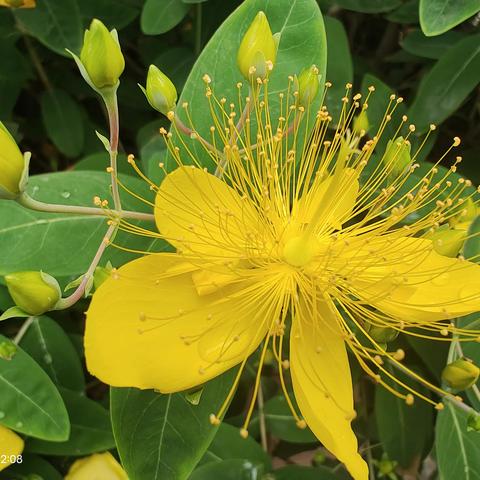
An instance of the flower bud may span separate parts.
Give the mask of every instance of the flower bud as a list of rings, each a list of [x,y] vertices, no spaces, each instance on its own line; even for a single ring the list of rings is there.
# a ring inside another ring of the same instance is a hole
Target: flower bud
[[[16,344],[10,341],[2,341],[4,342],[0,342],[0,359],[7,360],[11,360],[15,355],[17,351],[17,347]]]
[[[442,372],[442,380],[451,388],[459,391],[468,389],[475,384],[479,377],[480,369],[472,362],[466,359],[459,359],[445,366]]]
[[[410,152],[411,146],[410,142],[402,137],[399,137],[394,140],[389,140],[382,160],[389,173],[390,180],[394,180],[404,173],[407,168],[411,165],[411,159]]]
[[[2,425],[0,425],[0,441],[1,451],[0,472],[12,464],[15,463],[16,459],[21,455],[24,448],[24,442],[22,438],[14,432]]]
[[[147,76],[146,89],[139,85],[143,91],[150,105],[156,110],[165,115],[170,111],[174,109],[177,101],[177,92],[175,87],[169,78],[154,65],[150,65]]]
[[[397,338],[399,333],[398,331],[390,327],[384,327],[371,325],[368,329],[368,333],[370,337],[378,343],[383,344],[389,343]]]
[[[276,59],[277,49],[277,42],[272,33],[267,19],[264,12],[260,11],[256,16],[242,39],[238,52],[237,59],[238,66],[243,76],[247,79],[255,78],[259,77],[263,79],[267,76],[267,71],[272,69]]]
[[[480,414],[479,414],[475,412],[470,415],[469,416],[467,420],[467,431],[471,431],[480,432]]]
[[[298,77],[298,101],[299,105],[303,106],[307,106],[312,103],[318,93],[320,82],[319,70],[314,64],[311,67],[302,71]]]
[[[432,241],[434,249],[438,254],[452,258],[456,257],[462,248],[466,237],[466,230],[452,229],[444,228],[446,229],[440,229],[425,236]]]
[[[5,276],[6,285],[11,296],[17,306],[30,315],[40,315],[52,309],[61,298],[61,290],[55,278],[41,271],[23,271],[9,274]]]
[[[17,197],[24,187],[26,182],[26,178],[27,162],[17,145],[15,141],[1,121],[0,124],[0,198],[13,198]]]
[[[14,8],[34,8],[36,5],[36,0],[0,0],[0,6],[4,6]]]
[[[120,465],[109,452],[104,452],[106,453],[94,454],[89,456],[75,461],[70,468],[64,480],[88,480],[95,479],[122,480],[129,480],[125,472]]]
[[[106,26],[98,19],[94,19],[91,23],[90,28],[85,31],[84,38],[84,43],[80,55],[80,60],[88,75],[90,81],[96,89],[101,89],[116,86],[123,71],[125,66],[124,58],[118,41],[118,37],[115,30],[109,32]]]

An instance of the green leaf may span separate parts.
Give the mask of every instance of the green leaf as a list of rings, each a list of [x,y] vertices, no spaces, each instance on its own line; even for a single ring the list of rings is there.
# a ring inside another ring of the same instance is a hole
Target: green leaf
[[[434,59],[438,59],[443,55],[457,42],[465,37],[464,33],[456,31],[449,31],[442,35],[431,37],[425,36],[421,30],[413,30],[407,34],[401,43],[404,50],[414,55],[426,58]]]
[[[472,35],[458,42],[448,50],[424,77],[421,83],[414,101],[409,110],[408,115],[411,121],[416,125],[418,133],[427,131],[430,124],[439,124],[451,115],[462,103],[480,81],[478,74],[480,70],[480,35]]]
[[[26,450],[30,452],[47,455],[75,455],[73,456],[84,455],[104,451],[113,448],[115,445],[110,421],[109,412],[97,403],[87,398],[82,394],[65,389],[59,389],[66,405],[71,425],[71,431],[68,440],[61,442],[50,442],[34,439],[29,440],[26,445]]]
[[[205,385],[199,404],[195,406],[188,402],[182,393],[163,395],[150,390],[140,390],[133,388],[111,388],[111,412],[114,435],[123,466],[131,480],[182,480],[187,478],[208,447],[218,429],[210,424],[209,415],[216,412],[225,399],[232,382],[233,375],[231,371],[211,381]]]
[[[390,22],[405,23],[407,24],[412,23],[418,23],[419,19],[419,14],[418,12],[419,8],[418,4],[418,0],[407,0],[400,5],[394,10],[389,13],[386,17]]]
[[[478,0],[420,0],[419,15],[420,13],[420,24],[425,35],[430,36],[438,35],[449,30],[480,11],[480,5]]]
[[[84,143],[84,124],[81,110],[78,104],[73,100],[69,94],[62,90],[55,89],[44,92],[41,98],[41,106],[43,121],[49,136],[60,151],[66,155],[72,157],[78,156],[82,151]]]
[[[463,254],[465,258],[476,263],[480,263],[480,216],[477,216],[473,221],[470,226],[468,230],[468,237],[464,245],[463,250]]]
[[[343,8],[354,11],[368,13],[372,13],[387,12],[395,8],[401,4],[401,0],[335,0],[335,4]]]
[[[325,467],[307,467],[294,465],[290,465],[279,469],[274,472],[272,480],[338,480],[339,477],[334,473]]]
[[[248,460],[235,459],[231,459],[216,463],[210,463],[202,466],[195,470],[189,478],[187,479],[192,480],[256,480],[263,478],[264,468],[262,463],[254,463]]]
[[[348,40],[345,30],[341,22],[333,17],[324,17],[327,40],[327,67],[326,80],[333,84],[327,91],[326,99],[325,103],[333,119],[332,127],[336,125],[339,119],[343,104],[341,100],[345,95],[346,87],[346,82],[353,82],[353,67]]]
[[[444,410],[440,412],[437,417],[435,442],[437,462],[441,480],[459,479],[472,480],[480,478],[480,436],[478,432],[467,432],[467,423],[468,413],[455,407],[451,402],[446,401]]]
[[[64,477],[49,463],[42,458],[36,455],[23,453],[22,456],[22,463],[16,463],[8,467],[8,470],[0,473],[0,479],[5,480],[63,480]]]
[[[109,29],[114,28],[119,30],[130,24],[140,13],[139,9],[123,4],[117,0],[81,0],[78,4],[83,24],[88,25],[93,18],[99,18]]]
[[[52,441],[62,441],[69,437],[70,428],[67,411],[61,397],[56,388],[48,376],[35,362],[31,357],[18,347],[16,353],[10,360],[0,359],[0,423],[18,432],[34,437]],[[0,341],[12,343],[9,339],[0,335]]]
[[[94,216],[85,216],[70,214],[55,214],[31,211],[11,201],[0,201],[0,250],[3,254],[0,270],[0,275],[22,270],[42,270],[56,277],[78,276],[86,271],[107,229],[105,218]],[[92,206],[92,200],[95,195],[105,198],[110,198],[109,185],[110,179],[108,174],[101,172],[71,171],[34,176],[30,178],[28,191],[35,199],[58,204]],[[148,251],[159,251],[166,247],[161,242],[127,233],[119,232],[115,238],[115,244]],[[106,262],[110,260],[113,266],[117,267],[138,256],[112,247],[107,249],[102,261]],[[144,181],[129,176],[119,177],[127,187],[145,198],[152,199],[152,193]],[[130,196],[122,192],[123,204],[124,209],[140,211],[151,211],[151,207],[147,206]],[[155,226],[149,221],[144,227],[155,230]]]
[[[161,70],[167,74],[176,87],[179,92],[182,90],[189,73],[194,63],[195,56],[192,50],[184,47],[174,47],[165,50],[156,57],[152,63],[156,65]]]
[[[263,464],[266,471],[271,470],[271,461],[269,456],[255,440],[250,437],[245,439],[240,436],[238,428],[223,422],[219,427],[213,441],[202,459],[202,463],[215,462],[220,462],[231,459],[240,459],[247,460],[256,464]]]
[[[288,89],[288,76],[300,73],[303,69],[314,64],[318,67],[323,80],[325,79],[326,61],[326,40],[322,16],[315,0],[277,0],[273,2],[268,0],[246,0],[230,15],[215,33],[199,57],[188,78],[177,105],[188,102],[193,123],[200,134],[205,138],[211,138],[210,128],[212,121],[205,93],[205,84],[202,79],[206,72],[212,79],[211,87],[218,98],[237,99],[238,95],[237,82],[243,82],[242,95],[248,96],[247,82],[243,79],[236,62],[238,48],[245,32],[258,11],[264,11],[269,21],[272,32],[281,34],[276,63],[269,79],[269,90],[276,93]],[[175,132],[172,138],[179,146],[183,140],[195,156],[204,166],[212,166],[212,160],[198,141],[183,136],[182,140],[176,139]],[[279,104],[277,95],[272,94],[270,100],[270,114],[273,119],[279,116]],[[182,108],[177,115],[188,124]],[[167,169],[176,165],[171,157]],[[315,108],[311,108],[312,119],[315,115]],[[190,161],[185,154],[184,162]]]
[[[164,33],[170,30],[180,23],[190,9],[190,6],[180,0],[146,0],[141,15],[141,27],[144,34],[151,35],[156,35]]]
[[[64,50],[67,48],[76,53],[79,53],[82,43],[83,35],[83,29],[79,9],[75,0],[43,0],[38,2],[35,8],[31,9],[15,9],[14,14],[20,25],[22,30],[35,37],[47,47],[61,55],[69,57],[69,54]]]
[[[294,443],[312,443],[318,441],[309,428],[301,429],[297,427],[296,422],[291,413],[287,403],[283,394],[270,399],[265,403],[264,410],[267,428],[270,433],[282,440]]]
[[[28,317],[31,315],[30,314],[23,311],[20,307],[14,306],[9,308],[1,315],[0,316],[0,321],[6,320],[12,318],[17,318]]]
[[[421,458],[428,444],[433,421],[433,407],[417,397],[413,405],[408,406],[404,400],[395,396],[381,385],[377,385],[375,395],[375,415],[379,437],[383,448],[391,460],[398,461],[403,468],[409,468],[417,458]],[[390,366],[391,373],[405,383],[411,385],[425,395],[424,389],[419,385],[411,382],[413,381],[397,370],[393,371]]]
[[[20,345],[45,371],[56,385],[71,389],[77,391],[83,391],[85,387],[82,365],[78,356],[68,336],[57,322],[45,316],[34,318],[33,322],[22,339]]]

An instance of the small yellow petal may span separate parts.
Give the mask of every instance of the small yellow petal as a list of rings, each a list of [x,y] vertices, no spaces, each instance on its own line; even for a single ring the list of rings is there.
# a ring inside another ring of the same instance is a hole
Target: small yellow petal
[[[99,454],[95,454],[75,461],[70,468],[64,480],[129,480],[127,475],[121,466],[109,452]]]
[[[14,432],[10,430],[2,425],[0,425],[0,451],[2,458],[2,460],[5,459],[5,462],[0,462],[0,471],[6,468],[14,462],[15,457],[18,457],[22,452],[24,447],[24,443],[23,439]]]

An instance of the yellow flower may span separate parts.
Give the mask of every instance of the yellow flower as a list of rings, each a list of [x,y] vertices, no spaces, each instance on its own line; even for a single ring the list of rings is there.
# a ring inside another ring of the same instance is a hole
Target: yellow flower
[[[2,6],[14,8],[34,8],[36,5],[36,0],[0,0],[0,6]]]
[[[109,452],[98,454],[94,454],[76,461],[71,466],[64,480],[129,480],[124,470],[116,460]]]
[[[22,438],[12,431],[0,424],[0,450],[2,459],[5,459],[5,462],[0,462],[0,471],[6,468],[13,463],[15,463],[15,459],[19,457],[22,454],[24,446],[24,442]]]
[[[351,423],[355,416],[348,350],[354,355],[367,374],[411,405],[414,394],[433,405],[437,403],[398,380],[397,389],[391,387],[389,363],[399,367],[440,395],[450,395],[400,364],[404,351],[389,352],[385,343],[401,332],[443,339],[455,332],[462,340],[477,339],[480,332],[457,329],[451,319],[480,310],[480,266],[461,258],[448,258],[437,253],[426,233],[448,221],[451,207],[471,194],[471,182],[456,182],[453,169],[441,176],[434,165],[420,181],[413,181],[416,163],[392,175],[398,164],[394,154],[389,163],[373,156],[384,125],[368,139],[349,126],[361,109],[366,109],[373,87],[362,105],[358,94],[350,106],[346,94],[340,124],[334,133],[327,129],[332,119],[324,106],[318,111],[309,138],[299,138],[308,114],[292,94],[294,76],[280,97],[282,117],[273,116],[265,90],[268,79],[250,86],[248,106],[242,113],[228,103],[216,98],[206,75],[206,100],[214,118],[201,128],[218,134],[215,145],[199,140],[217,167],[215,175],[203,168],[187,146],[164,131],[167,147],[179,167],[167,175],[156,190],[155,215],[158,231],[150,231],[122,221],[123,230],[167,240],[177,252],[146,255],[117,269],[95,294],[87,314],[85,345],[87,364],[91,373],[110,385],[175,392],[198,386],[238,364],[241,368],[221,409],[210,417],[216,425],[224,415],[249,355],[260,348],[260,363],[251,401],[241,433],[246,437],[258,390],[262,367],[268,351],[274,351],[284,394],[300,429],[307,423],[323,445],[341,461],[356,480],[368,480],[368,467],[360,455]],[[392,115],[399,100],[392,96],[385,118]],[[290,376],[299,413],[287,391]],[[377,340],[380,328],[390,329],[388,337]],[[199,138],[199,133],[192,124],[191,138]],[[174,115],[169,115],[175,131],[179,131]]]

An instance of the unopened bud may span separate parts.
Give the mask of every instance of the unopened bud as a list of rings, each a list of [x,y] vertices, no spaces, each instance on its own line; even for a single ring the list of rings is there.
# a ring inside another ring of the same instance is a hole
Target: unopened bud
[[[267,19],[264,12],[260,11],[256,16],[242,39],[238,52],[237,59],[238,66],[243,76],[248,79],[260,77],[260,78],[266,78],[268,70],[272,68],[275,63],[277,51],[277,42],[272,33]]]
[[[4,125],[0,121],[0,198],[5,199],[12,199],[18,196],[25,187],[28,167],[28,158],[22,154],[15,141]]]
[[[302,71],[298,77],[297,81],[298,83],[298,101],[299,105],[303,106],[307,106],[312,103],[318,93],[320,82],[319,70],[314,64],[311,67]]]
[[[84,43],[80,55],[80,60],[88,76],[87,80],[97,89],[107,88],[116,86],[125,67],[125,61],[119,44],[116,30],[108,31],[107,27],[98,19],[94,19],[91,23],[90,28],[85,31],[84,38]]]
[[[175,87],[169,78],[154,65],[150,65],[148,72],[146,84],[146,88],[139,85],[146,97],[150,105],[156,110],[165,115],[170,111],[174,110],[177,99],[177,92]]]
[[[36,5],[36,0],[0,0],[0,6],[4,6],[14,8],[34,8]]]
[[[471,431],[480,432],[480,414],[476,413],[473,413],[468,417],[467,422],[467,431]]]
[[[394,140],[389,140],[383,158],[383,162],[389,174],[388,175],[390,180],[394,180],[403,174],[412,163],[410,152],[411,147],[410,142],[402,137],[399,137]]]
[[[61,298],[61,290],[55,278],[41,271],[24,271],[9,274],[5,276],[6,285],[11,296],[17,306],[25,312],[31,315],[40,315],[52,309]]]
[[[384,327],[372,325],[368,329],[368,333],[370,337],[378,343],[382,344],[386,344],[396,339],[399,333],[398,331],[390,327]]]
[[[2,341],[4,342],[0,342],[0,359],[7,360],[11,360],[17,352],[17,348],[16,344],[10,341]]]
[[[480,369],[472,362],[466,359],[459,359],[445,366],[442,372],[442,380],[451,388],[458,391],[466,390],[476,383],[475,382],[479,379]]]
[[[450,229],[446,228],[437,230],[424,237],[431,240],[435,251],[439,254],[444,256],[453,258],[456,257],[462,248],[466,238],[466,231],[458,229]]]

